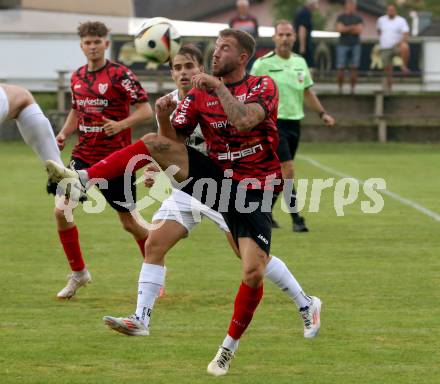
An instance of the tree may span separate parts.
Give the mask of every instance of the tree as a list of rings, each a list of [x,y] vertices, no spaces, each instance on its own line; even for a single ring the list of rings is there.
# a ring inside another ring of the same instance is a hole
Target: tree
[[[304,0],[273,0],[272,5],[273,14],[276,19],[293,19],[295,13],[297,9],[304,5]]]
[[[295,16],[296,11],[300,8],[305,5],[305,0],[272,0],[272,12],[274,16],[275,20],[284,19],[291,21],[293,21]],[[323,29],[325,25],[325,18],[319,11],[313,13],[313,23],[315,29]]]
[[[403,7],[406,12],[408,12],[412,10],[419,11],[425,11],[432,12],[435,16],[439,17],[440,15],[440,2],[437,0],[407,0],[403,3]]]

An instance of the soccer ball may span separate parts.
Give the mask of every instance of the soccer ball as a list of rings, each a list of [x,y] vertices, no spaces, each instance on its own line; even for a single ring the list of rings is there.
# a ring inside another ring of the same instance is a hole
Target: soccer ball
[[[134,42],[137,53],[143,56],[150,61],[161,64],[166,62],[177,54],[181,46],[181,37],[175,28],[167,18],[154,18],[149,20],[141,26],[140,30],[137,34]]]

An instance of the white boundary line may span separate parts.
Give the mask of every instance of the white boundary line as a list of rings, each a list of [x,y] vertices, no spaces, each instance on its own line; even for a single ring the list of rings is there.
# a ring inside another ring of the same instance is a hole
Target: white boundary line
[[[436,213],[412,200],[405,198],[393,192],[386,190],[381,190],[379,192],[392,198],[397,201],[414,209],[430,217],[435,220],[440,222],[440,214]],[[297,155],[297,157],[326,172],[340,177],[347,178],[352,178],[358,181],[361,185],[365,185],[365,181],[361,180],[349,175],[344,174],[338,171],[326,166],[322,164],[316,160],[307,156],[301,155]]]

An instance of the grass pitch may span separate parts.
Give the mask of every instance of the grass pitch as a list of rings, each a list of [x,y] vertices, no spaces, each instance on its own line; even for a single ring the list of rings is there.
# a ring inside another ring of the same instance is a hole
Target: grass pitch
[[[283,229],[274,230],[272,252],[286,262],[308,293],[320,296],[324,303],[321,334],[314,340],[302,339],[302,326],[293,303],[268,281],[265,286],[265,296],[241,344],[228,376],[223,379],[212,378],[204,372],[226,333],[240,276],[239,264],[227,245],[223,234],[210,222],[202,223],[168,255],[167,296],[158,301],[152,319],[150,336],[135,338],[113,333],[104,326],[101,319],[103,315],[128,315],[134,311],[141,258],[135,242],[122,230],[114,212],[109,208],[102,214],[86,214],[77,209],[76,217],[85,258],[94,281],[69,301],[56,301],[55,295],[65,282],[68,268],[58,240],[52,215],[53,199],[45,195],[45,172],[34,154],[22,143],[0,144],[0,216],[1,223],[0,238],[0,383],[207,383],[220,380],[230,383],[391,383],[438,383],[440,354],[440,222],[386,196],[382,213],[366,215],[360,211],[363,195],[345,211],[345,216],[337,218],[333,206],[333,189],[323,192],[319,214],[304,211],[311,233],[295,234],[290,231],[290,218],[277,207],[276,216]],[[440,214],[440,146],[400,144],[303,144],[300,153],[343,173],[362,179],[383,177],[391,191]],[[296,163],[298,178],[328,178],[334,176],[300,159]],[[149,219],[157,205],[142,212]]]

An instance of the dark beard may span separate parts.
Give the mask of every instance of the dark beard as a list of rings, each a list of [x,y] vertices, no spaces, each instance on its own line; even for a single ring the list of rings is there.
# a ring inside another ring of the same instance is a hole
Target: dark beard
[[[230,62],[228,63],[226,63],[223,67],[216,71],[213,71],[213,75],[217,77],[222,77],[230,73],[236,69],[236,63]]]

